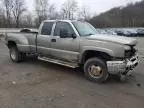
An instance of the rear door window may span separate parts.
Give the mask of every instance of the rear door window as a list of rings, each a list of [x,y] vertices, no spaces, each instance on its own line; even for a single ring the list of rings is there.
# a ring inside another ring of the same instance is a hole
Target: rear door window
[[[42,35],[51,35],[51,33],[54,22],[45,22],[43,25],[41,32]]]

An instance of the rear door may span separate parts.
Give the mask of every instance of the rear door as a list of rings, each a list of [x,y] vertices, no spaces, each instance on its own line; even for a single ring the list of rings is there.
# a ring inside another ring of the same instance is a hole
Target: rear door
[[[37,35],[37,50],[38,54],[40,54],[42,56],[49,56],[50,52],[49,47],[50,49],[50,45],[51,39],[50,41],[51,37],[52,30],[54,23],[55,22],[44,22],[41,28],[41,32],[40,30],[38,37]]]

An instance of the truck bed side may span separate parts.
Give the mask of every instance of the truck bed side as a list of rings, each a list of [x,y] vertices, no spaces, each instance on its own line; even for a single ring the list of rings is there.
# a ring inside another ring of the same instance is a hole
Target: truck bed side
[[[6,37],[6,44],[8,45],[9,42],[15,42],[19,51],[27,53],[36,53],[37,50],[36,45],[36,40],[37,34],[33,33],[8,33]]]

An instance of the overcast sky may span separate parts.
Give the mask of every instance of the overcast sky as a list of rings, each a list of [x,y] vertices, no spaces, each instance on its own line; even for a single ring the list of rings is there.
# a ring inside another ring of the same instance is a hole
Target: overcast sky
[[[81,6],[85,6],[91,9],[90,10],[90,11],[96,14],[98,14],[102,12],[104,12],[114,7],[120,6],[124,6],[129,3],[133,2],[142,1],[140,0],[76,0],[81,8]],[[34,0],[26,0],[27,6],[30,11],[33,11],[34,9]],[[67,0],[48,0],[51,2],[49,3],[53,3],[57,6],[55,7],[59,7]]]

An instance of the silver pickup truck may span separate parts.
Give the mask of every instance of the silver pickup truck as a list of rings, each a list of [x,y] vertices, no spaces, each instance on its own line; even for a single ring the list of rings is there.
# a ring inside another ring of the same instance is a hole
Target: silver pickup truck
[[[122,78],[128,75],[138,64],[138,60],[137,51],[135,48],[137,42],[135,39],[121,36],[107,35],[103,34],[99,34],[95,28],[90,24],[86,22],[81,21],[59,20],[45,20],[40,26],[38,32],[32,32],[24,33],[26,32],[16,33],[8,33],[5,39],[10,52],[10,57],[13,62],[19,62],[23,60],[26,56],[30,54],[36,56],[38,59],[66,66],[73,68],[81,67],[83,70],[85,75],[89,80],[99,82],[103,82],[107,80],[110,75],[117,75]]]

